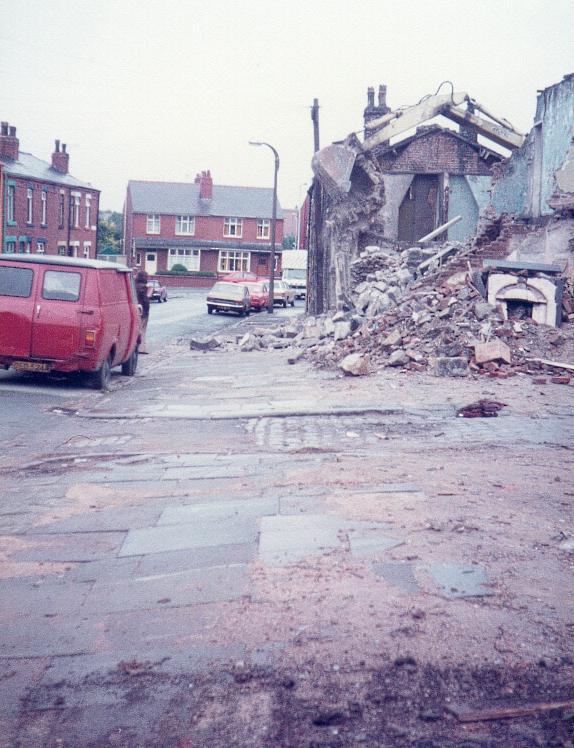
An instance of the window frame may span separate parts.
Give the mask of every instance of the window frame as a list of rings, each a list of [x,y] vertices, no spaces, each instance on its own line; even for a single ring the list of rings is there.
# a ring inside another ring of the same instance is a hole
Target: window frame
[[[91,195],[85,195],[85,229],[89,229],[91,225]]]
[[[174,265],[179,264],[184,265],[188,271],[195,272],[199,271],[201,266],[201,250],[194,248],[169,248],[167,256],[167,269],[171,270]]]
[[[26,221],[27,225],[32,225],[33,221],[33,194],[34,190],[30,187],[27,187],[26,199],[27,203],[26,208]]]
[[[151,213],[153,214],[146,214],[146,234],[160,235],[161,231],[161,214]],[[157,229],[155,228],[157,223]]]
[[[41,226],[47,226],[47,212],[48,192],[47,188],[42,188],[41,193]]]
[[[189,214],[187,215],[177,215],[175,223],[175,235],[190,236],[195,235],[195,216]],[[183,226],[187,223],[187,229]]]
[[[238,217],[225,217],[224,219],[223,236],[230,238],[242,238],[243,219]]]
[[[257,239],[270,239],[270,232],[271,224],[270,219],[262,219],[257,219],[257,234],[256,232]]]
[[[65,228],[65,212],[66,214],[65,207],[65,192],[61,190],[59,194],[58,211],[58,228]]]
[[[46,242],[42,240],[37,240],[37,243],[36,254],[45,254],[46,252]]]
[[[222,273],[226,273],[242,271],[248,272],[250,263],[250,251],[228,249],[220,249],[218,255],[218,272]],[[224,265],[230,265],[230,267],[224,267]]]
[[[6,209],[6,222],[9,224],[15,224],[15,212],[16,190],[16,185],[13,183],[8,183],[7,186]]]
[[[75,271],[49,270],[45,270],[42,279],[41,294],[41,298],[48,301],[60,301],[74,303],[78,302],[80,300],[82,284],[82,273]],[[76,276],[78,280],[77,294],[76,294],[75,298],[63,298],[61,296],[45,296],[46,290],[45,286],[47,278],[53,275],[70,276]]]

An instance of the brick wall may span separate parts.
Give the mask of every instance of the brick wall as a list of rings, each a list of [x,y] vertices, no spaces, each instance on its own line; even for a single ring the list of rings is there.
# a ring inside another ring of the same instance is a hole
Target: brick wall
[[[408,144],[395,153],[391,151],[378,156],[382,169],[389,172],[424,173],[438,173],[447,172],[454,175],[490,175],[490,167],[474,148],[457,137],[445,131],[431,131],[414,139]]]
[[[257,218],[243,219],[242,234],[241,238],[224,236],[224,218],[215,216],[196,216],[195,221],[195,231],[193,235],[183,235],[175,233],[176,223],[176,215],[160,215],[160,234],[147,234],[147,214],[133,214],[133,226],[130,230],[130,235],[137,237],[159,237],[169,239],[183,239],[187,238],[201,240],[224,241],[228,239],[232,241],[243,241],[253,243],[269,244],[271,238],[263,239],[257,239]],[[283,219],[278,219],[276,225],[276,243],[281,244],[283,237]]]
[[[16,252],[19,248],[19,236],[25,236],[30,239],[32,253],[36,252],[38,240],[46,243],[46,254],[58,254],[58,243],[70,244],[68,243],[79,242],[78,256],[83,256],[84,242],[90,242],[90,258],[96,258],[97,229],[99,202],[99,195],[98,191],[47,183],[30,179],[5,175],[4,190],[5,195],[9,184],[15,184],[14,217],[14,224],[7,224],[4,229],[5,233],[5,241],[10,237],[16,237]],[[71,191],[80,193],[80,211],[78,228],[69,228],[70,200]],[[33,203],[32,222],[28,224],[27,192],[29,188],[33,190]],[[60,193],[64,191],[64,227],[60,229],[59,210]],[[90,227],[85,229],[86,213],[86,195],[91,195]],[[42,193],[45,189],[47,197],[46,224],[42,224]]]

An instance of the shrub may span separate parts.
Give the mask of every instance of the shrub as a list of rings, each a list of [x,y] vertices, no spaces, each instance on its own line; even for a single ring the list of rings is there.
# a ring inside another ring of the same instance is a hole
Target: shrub
[[[176,274],[187,274],[188,272],[187,268],[184,265],[180,264],[174,264],[171,269],[170,272]]]

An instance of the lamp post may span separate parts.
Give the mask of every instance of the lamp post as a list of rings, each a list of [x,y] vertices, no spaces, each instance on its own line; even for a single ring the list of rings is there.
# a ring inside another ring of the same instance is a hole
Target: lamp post
[[[276,229],[277,207],[277,179],[280,161],[277,150],[271,145],[265,142],[259,142],[249,141],[249,145],[260,146],[267,146],[273,152],[275,160],[274,174],[273,195],[271,230],[271,251],[270,260],[269,283],[269,300],[267,310],[269,314],[273,314],[274,308],[274,284],[275,262],[275,247]]]

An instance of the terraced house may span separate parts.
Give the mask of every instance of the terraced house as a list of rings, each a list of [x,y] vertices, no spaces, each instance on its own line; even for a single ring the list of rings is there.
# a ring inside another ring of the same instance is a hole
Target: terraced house
[[[77,257],[96,258],[97,228],[100,192],[87,183],[80,181],[69,174],[69,155],[65,145],[56,140],[50,164],[20,149],[15,127],[3,121],[0,125],[0,160],[1,234],[0,251],[5,254],[57,254]]]
[[[222,185],[214,185],[210,171],[204,171],[197,175],[194,183],[182,183],[143,181],[129,181],[124,212],[124,246],[131,264],[142,268],[151,274],[172,269],[176,265],[185,267],[189,271],[214,273],[221,277],[232,271],[248,271],[261,275],[268,275],[271,249],[271,226],[273,199],[273,189]],[[280,273],[280,253],[283,235],[283,214],[278,204],[276,230],[276,271]]]

